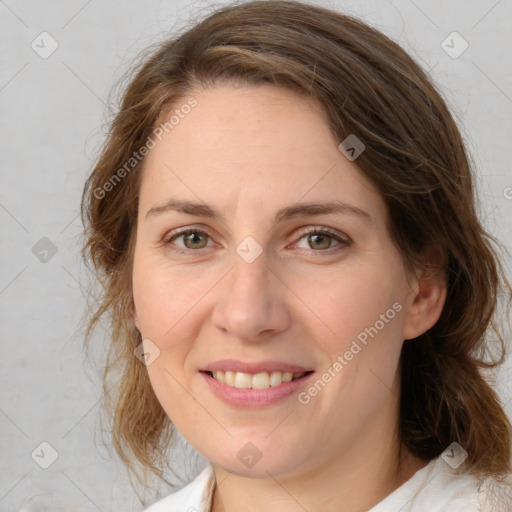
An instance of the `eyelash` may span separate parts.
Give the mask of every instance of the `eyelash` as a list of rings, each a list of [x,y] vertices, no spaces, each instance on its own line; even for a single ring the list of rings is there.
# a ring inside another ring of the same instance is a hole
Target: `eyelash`
[[[310,249],[313,253],[321,253],[317,256],[322,256],[323,253],[329,252],[329,255],[352,245],[352,241],[347,236],[347,240],[343,238],[335,232],[327,228],[314,227],[314,228],[304,231],[299,232],[300,237],[296,243],[300,242],[304,238],[310,235],[327,235],[337,241],[339,245],[325,249],[318,250]],[[187,249],[175,248],[171,242],[174,239],[193,233],[203,235],[211,239],[211,236],[206,232],[204,230],[192,228],[185,228],[172,233],[163,240],[163,244],[169,248],[174,252],[178,254],[191,254],[199,252],[202,249],[206,249],[206,247],[199,249]]]

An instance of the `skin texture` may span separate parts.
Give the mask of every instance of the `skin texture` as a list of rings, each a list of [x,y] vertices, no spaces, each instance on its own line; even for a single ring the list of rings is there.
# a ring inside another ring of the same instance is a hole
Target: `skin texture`
[[[218,84],[194,93],[198,105],[168,133],[148,155],[142,177],[133,272],[134,319],[143,339],[149,339],[160,349],[160,355],[148,368],[150,380],[161,405],[183,436],[214,465],[217,483],[212,510],[234,512],[243,501],[245,511],[361,511],[375,505],[427,463],[402,451],[397,435],[399,381],[398,362],[403,339],[413,339],[430,328],[440,316],[446,293],[443,278],[418,271],[408,276],[401,258],[386,229],[386,203],[355,165],[341,154],[319,106],[291,92],[269,86],[239,86]],[[402,309],[342,368],[324,389],[303,406],[293,394],[277,404],[255,409],[230,406],[213,395],[198,370],[223,357],[247,361],[278,360],[314,369],[318,378],[348,349],[360,333],[374,324],[397,302]],[[299,203],[336,201],[346,202],[366,212],[370,218],[350,213],[301,216],[274,224],[274,214],[281,208]],[[210,204],[225,220],[191,215],[170,210],[147,215],[148,210],[163,205],[172,198]],[[261,255],[248,264],[235,249],[249,235],[264,249]],[[248,441],[255,445],[263,457],[250,469],[236,455]],[[180,227],[193,227],[208,233],[188,240],[174,232]],[[323,240],[307,235],[314,227],[333,230],[342,242],[325,234]]]

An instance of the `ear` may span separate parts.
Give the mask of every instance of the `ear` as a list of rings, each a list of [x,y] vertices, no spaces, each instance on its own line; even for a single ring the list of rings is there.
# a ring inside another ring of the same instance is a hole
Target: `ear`
[[[412,287],[411,298],[405,320],[403,331],[403,339],[406,340],[415,338],[419,336],[435,325],[441,315],[446,300],[447,288],[446,274],[443,268],[434,270],[430,267],[419,272]]]

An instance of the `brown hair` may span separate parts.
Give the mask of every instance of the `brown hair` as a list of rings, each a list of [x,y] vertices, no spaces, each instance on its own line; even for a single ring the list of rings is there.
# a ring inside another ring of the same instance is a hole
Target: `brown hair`
[[[154,395],[144,366],[133,355],[142,340],[132,321],[131,269],[140,177],[143,159],[113,184],[112,177],[151,137],[156,126],[172,108],[198,88],[223,80],[275,85],[311,97],[324,107],[332,130],[338,142],[355,133],[367,148],[357,159],[357,167],[379,190],[387,204],[389,233],[408,267],[422,263],[425,252],[434,247],[443,258],[448,286],[446,303],[438,323],[415,340],[405,340],[401,357],[400,439],[417,457],[433,459],[455,441],[468,452],[467,468],[479,474],[498,475],[511,471],[511,426],[495,393],[479,371],[502,363],[505,347],[494,317],[501,286],[508,299],[511,291],[492,239],[477,218],[471,169],[461,136],[448,108],[426,74],[395,42],[357,19],[304,3],[284,1],[257,1],[221,8],[173,39],[165,41],[135,69],[103,149],[83,192],[82,210],[86,231],[85,258],[91,261],[105,291],[100,306],[90,320],[88,335],[104,313],[110,314],[111,340],[104,377],[107,407],[113,410],[113,443],[121,458],[136,474],[133,460],[162,477],[166,450],[174,435],[174,428]],[[502,356],[490,362],[483,357],[493,332]],[[116,390],[111,390],[107,379],[117,369],[121,376]]]

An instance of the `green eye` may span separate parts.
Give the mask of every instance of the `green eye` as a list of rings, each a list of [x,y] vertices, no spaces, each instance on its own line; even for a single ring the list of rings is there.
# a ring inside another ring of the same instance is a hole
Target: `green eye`
[[[311,248],[322,249],[330,249],[331,243],[334,239],[334,237],[326,233],[315,233],[310,234],[306,237]],[[316,247],[313,246],[316,244]]]
[[[347,238],[346,240],[341,236],[335,233],[325,229],[317,228],[301,233],[301,237],[297,243],[298,245],[301,240],[306,240],[307,247],[299,247],[305,249],[311,249],[315,252],[326,252],[330,249],[338,250],[351,245],[351,241]],[[337,242],[333,247],[332,243],[333,241]]]
[[[190,230],[183,231],[164,241],[164,243],[169,244],[180,238],[183,238],[183,246],[185,249],[194,250],[201,249],[207,247],[207,242],[209,235],[205,232],[200,230],[194,229],[188,229]],[[183,252],[182,250],[177,252]]]
[[[308,249],[318,253],[327,252],[331,249],[338,250],[351,245],[351,241],[331,231],[324,229],[315,228],[302,233],[298,243],[303,240],[306,240],[307,247],[299,247],[303,249]],[[211,240],[210,236],[203,230],[189,228],[166,238],[164,244],[171,247],[174,251],[180,254],[197,251],[204,248],[211,247],[214,243],[208,244],[208,240]],[[175,241],[181,238],[184,240],[178,246]],[[333,246],[333,241],[337,243]]]
[[[185,247],[192,249],[199,249],[205,247],[207,243],[207,239],[208,235],[204,233],[191,232],[181,235],[183,238]]]

